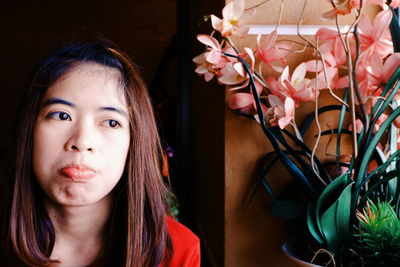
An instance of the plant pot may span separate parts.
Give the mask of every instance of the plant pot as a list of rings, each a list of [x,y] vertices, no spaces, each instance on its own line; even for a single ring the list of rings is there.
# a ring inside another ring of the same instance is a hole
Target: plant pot
[[[310,248],[307,243],[299,241],[293,240],[287,242],[282,245],[282,249],[286,256],[289,258],[299,266],[304,267],[322,267],[322,265],[315,264],[310,262],[313,256],[313,252]]]

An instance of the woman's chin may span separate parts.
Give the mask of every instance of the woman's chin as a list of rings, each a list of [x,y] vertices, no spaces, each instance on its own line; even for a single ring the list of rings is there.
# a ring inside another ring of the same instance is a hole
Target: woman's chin
[[[98,197],[96,193],[94,192],[88,192],[87,188],[77,185],[70,185],[65,187],[60,191],[55,194],[51,198],[52,201],[64,206],[77,206],[90,205],[96,203],[102,197]]]

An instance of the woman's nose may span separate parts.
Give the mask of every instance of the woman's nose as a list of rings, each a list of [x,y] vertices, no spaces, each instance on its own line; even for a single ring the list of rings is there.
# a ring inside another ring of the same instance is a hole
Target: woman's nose
[[[94,151],[93,138],[93,130],[88,127],[82,126],[78,127],[80,128],[75,129],[68,140],[65,145],[65,149],[68,151],[81,151],[79,152],[88,151],[92,152]]]

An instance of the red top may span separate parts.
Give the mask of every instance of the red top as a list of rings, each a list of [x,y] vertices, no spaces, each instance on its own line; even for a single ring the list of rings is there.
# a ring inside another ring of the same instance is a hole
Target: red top
[[[159,267],[200,267],[200,245],[199,238],[194,234],[187,228],[181,224],[171,217],[167,215],[167,225],[170,236],[173,249],[173,253],[170,262],[162,261]]]

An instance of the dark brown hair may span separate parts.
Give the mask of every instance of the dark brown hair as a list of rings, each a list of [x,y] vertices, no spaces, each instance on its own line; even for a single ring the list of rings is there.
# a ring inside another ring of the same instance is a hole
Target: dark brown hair
[[[55,261],[49,260],[54,245],[55,237],[54,227],[43,205],[43,193],[35,178],[32,168],[33,131],[41,100],[48,87],[70,71],[74,65],[81,63],[94,63],[117,69],[121,74],[121,79],[129,109],[131,134],[130,147],[124,173],[113,191],[114,200],[112,212],[107,225],[108,238],[103,252],[98,258],[96,263],[117,266],[155,266],[172,251],[165,222],[166,210],[164,203],[167,190],[160,175],[161,147],[151,104],[145,84],[136,67],[129,58],[108,42],[102,41],[69,45],[50,56],[40,64],[33,78],[21,113],[20,124],[16,137],[15,150],[9,164],[10,169],[1,180],[0,213],[0,266],[51,266]]]

